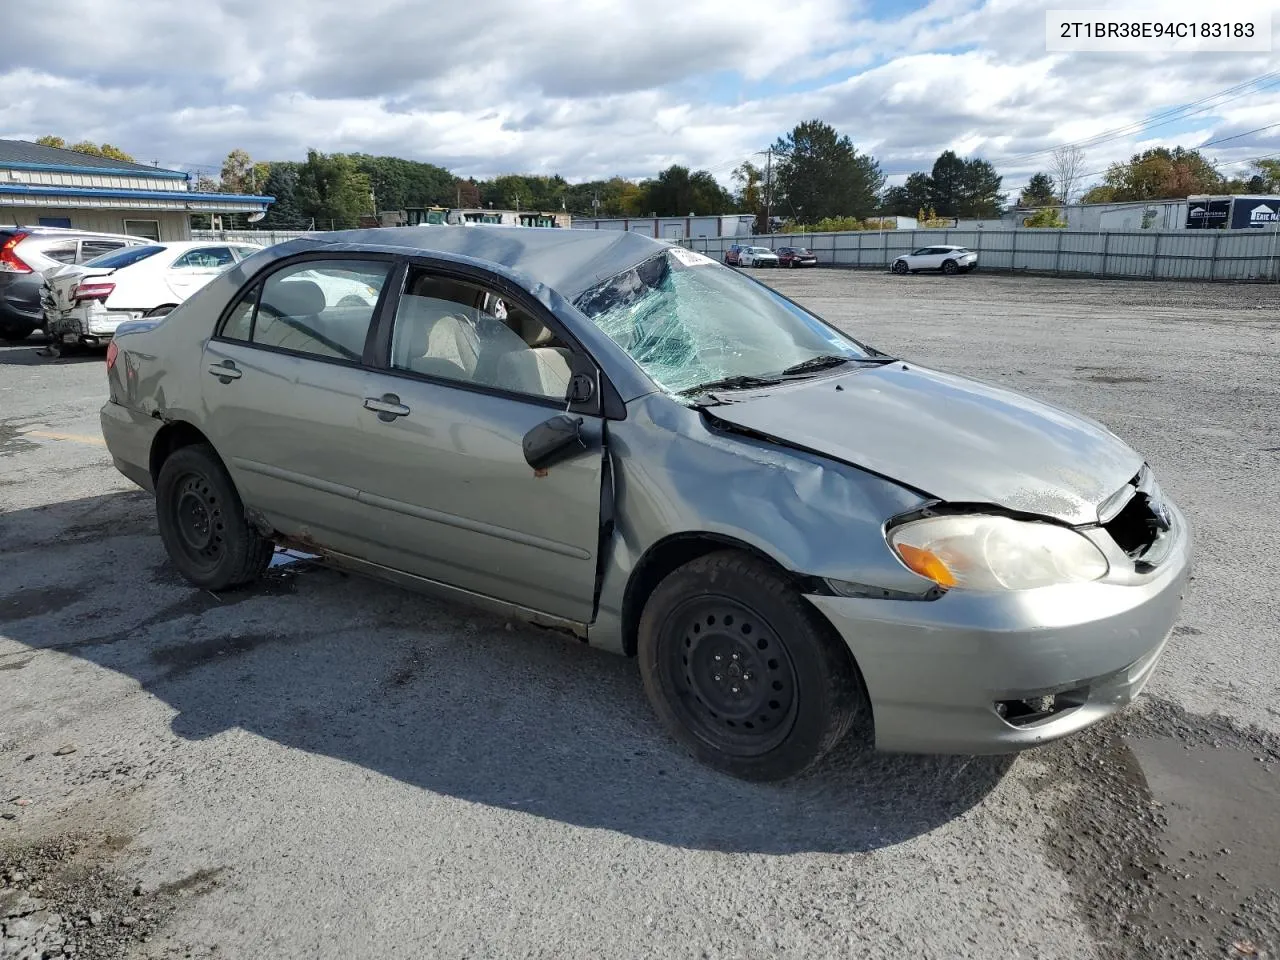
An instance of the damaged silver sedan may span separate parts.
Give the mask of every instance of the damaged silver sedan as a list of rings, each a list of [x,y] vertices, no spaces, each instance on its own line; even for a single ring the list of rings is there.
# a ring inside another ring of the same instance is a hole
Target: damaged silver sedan
[[[321,554],[329,563],[519,616],[637,659],[646,692],[667,730],[704,762],[739,777],[779,780],[812,767],[854,726],[885,750],[974,753],[1018,750],[1078,731],[1130,702],[1149,679],[1179,610],[1190,561],[1190,531],[1139,455],[1100,425],[1035,400],[900,360],[862,344],[761,283],[695,253],[628,232],[459,227],[384,229],[317,235],[270,248],[233,267],[164,318],[122,324],[107,356],[110,396],[100,420],[117,469],[156,495],[160,533],[174,564],[191,583],[215,591],[249,584],[267,568],[275,543]],[[371,293],[359,302],[342,294],[353,284]]]

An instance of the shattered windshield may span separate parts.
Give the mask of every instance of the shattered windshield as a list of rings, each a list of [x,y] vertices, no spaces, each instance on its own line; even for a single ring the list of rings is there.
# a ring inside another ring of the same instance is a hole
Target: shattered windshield
[[[704,256],[682,248],[672,248],[608,280],[580,296],[574,305],[622,347],[662,389],[674,394],[690,392],[701,386],[733,378],[777,378],[787,369],[819,357],[871,358],[872,352],[767,287]]]

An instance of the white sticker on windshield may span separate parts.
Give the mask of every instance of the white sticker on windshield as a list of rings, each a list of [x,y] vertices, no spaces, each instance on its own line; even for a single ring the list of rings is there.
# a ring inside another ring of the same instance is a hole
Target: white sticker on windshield
[[[670,251],[675,258],[685,265],[692,266],[698,266],[717,263],[715,261],[704,255],[686,248],[673,246]]]

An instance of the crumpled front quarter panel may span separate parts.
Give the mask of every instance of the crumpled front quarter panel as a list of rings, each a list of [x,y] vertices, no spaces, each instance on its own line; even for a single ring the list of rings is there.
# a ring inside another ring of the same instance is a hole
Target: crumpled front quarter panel
[[[683,406],[665,394],[653,394],[629,404],[627,419],[609,424],[609,440],[614,469],[616,528],[607,556],[598,614],[590,635],[593,643],[619,650],[623,648],[621,618],[627,580],[648,550],[671,536],[707,534],[746,543],[793,573],[843,580],[889,590],[922,593],[929,584],[901,564],[888,549],[881,532],[886,519],[920,505],[924,499],[908,489],[845,464],[775,444],[711,429],[697,410]]]

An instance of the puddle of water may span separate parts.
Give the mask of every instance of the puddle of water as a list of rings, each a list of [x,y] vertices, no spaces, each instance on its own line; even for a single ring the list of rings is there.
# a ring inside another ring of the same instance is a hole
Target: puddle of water
[[[1280,885],[1280,763],[1259,761],[1260,754],[1233,746],[1188,745],[1175,740],[1134,738],[1125,741],[1138,762],[1153,800],[1160,804],[1165,824],[1156,838],[1170,870],[1163,882],[1165,896],[1153,903],[1150,918],[1161,926],[1179,927],[1179,918],[1186,920],[1185,904],[1206,902],[1219,914],[1235,915],[1253,897]],[[1174,903],[1182,903],[1184,910],[1173,909]]]

